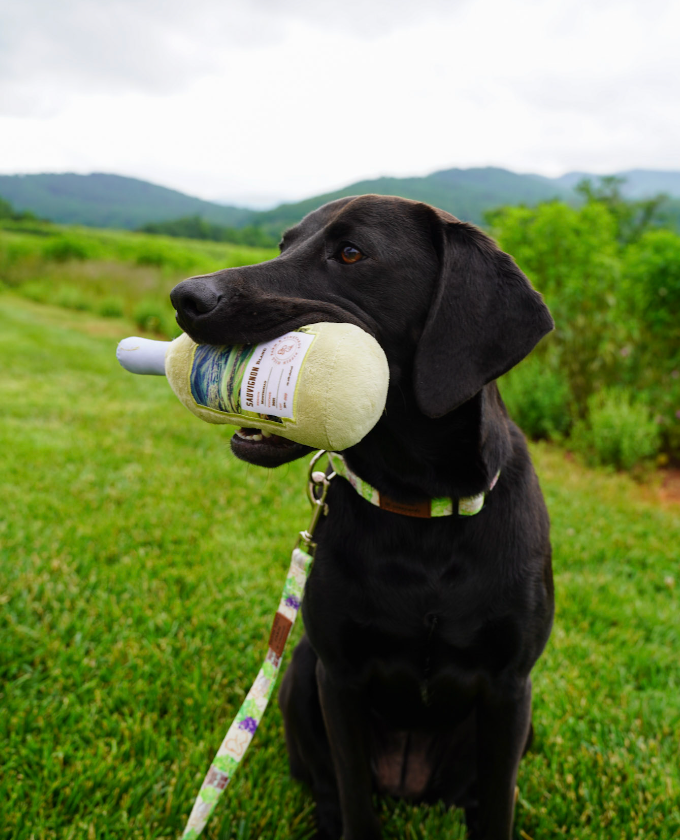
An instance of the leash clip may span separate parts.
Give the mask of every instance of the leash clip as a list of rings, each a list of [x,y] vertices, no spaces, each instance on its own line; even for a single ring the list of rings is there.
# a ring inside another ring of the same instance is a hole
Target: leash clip
[[[321,450],[311,458],[308,473],[307,494],[312,506],[312,515],[308,529],[300,532],[298,544],[303,544],[306,550],[313,555],[316,545],[313,541],[313,535],[316,527],[322,515],[328,515],[328,506],[325,500],[332,480],[336,474],[333,470],[328,475],[325,471],[315,469],[318,462],[328,452]]]

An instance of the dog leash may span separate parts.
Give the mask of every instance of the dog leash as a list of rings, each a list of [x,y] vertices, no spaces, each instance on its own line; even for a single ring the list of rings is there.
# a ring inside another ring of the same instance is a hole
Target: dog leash
[[[311,459],[308,472],[307,493],[312,506],[312,516],[307,529],[299,533],[268,642],[268,650],[263,665],[220,746],[206,775],[180,840],[196,840],[203,830],[218,801],[245,755],[270,700],[279,670],[284,650],[302,602],[305,586],[314,558],[316,547],[313,537],[318,522],[328,511],[326,499],[331,480],[338,475],[345,479],[362,498],[374,505],[394,513],[425,518],[454,515],[471,516],[481,512],[487,494],[496,484],[500,471],[495,476],[487,492],[460,499],[455,506],[453,499],[434,499],[427,502],[427,506],[396,503],[365,482],[349,469],[342,454],[320,450]],[[331,470],[328,474],[315,468],[323,455],[328,455]]]
[[[252,740],[272,695],[285,647],[301,605],[306,581],[312,565],[316,546],[313,537],[318,522],[327,512],[326,496],[335,472],[326,473],[314,468],[326,452],[320,449],[310,461],[308,476],[307,491],[312,507],[312,516],[307,529],[299,533],[270,635],[265,661],[216,754],[203,782],[180,840],[195,840],[202,832],[219,799],[235,772]]]

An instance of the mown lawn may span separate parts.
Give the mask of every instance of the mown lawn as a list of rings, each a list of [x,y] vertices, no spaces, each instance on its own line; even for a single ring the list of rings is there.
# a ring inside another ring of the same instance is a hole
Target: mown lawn
[[[161,378],[134,377],[119,369],[113,353],[118,339],[133,331],[128,321],[50,307],[1,293],[0,297],[0,837],[21,840],[49,838],[174,838],[180,833],[208,764],[260,663],[295,534],[308,521],[303,462],[269,473],[238,462],[229,453],[226,429],[202,424],[182,408]],[[660,506],[652,493],[624,477],[585,470],[551,447],[533,447],[552,517],[558,609],[552,639],[534,674],[536,742],[520,768],[517,838],[680,838],[680,508]],[[288,777],[280,714],[272,705],[247,758],[210,823],[207,838],[308,838],[313,828],[309,792]],[[464,837],[460,814],[387,802],[382,805],[385,840]]]

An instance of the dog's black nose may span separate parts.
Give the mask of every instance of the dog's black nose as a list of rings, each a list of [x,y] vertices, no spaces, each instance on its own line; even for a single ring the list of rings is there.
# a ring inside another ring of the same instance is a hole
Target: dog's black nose
[[[211,312],[217,305],[220,298],[208,279],[201,278],[191,278],[178,284],[170,293],[171,302],[179,315],[183,315],[192,320],[200,315]]]

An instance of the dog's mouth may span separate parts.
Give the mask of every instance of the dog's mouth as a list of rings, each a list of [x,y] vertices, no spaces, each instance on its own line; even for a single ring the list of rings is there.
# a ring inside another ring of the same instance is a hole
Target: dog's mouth
[[[242,427],[236,430],[235,434],[240,440],[255,444],[263,444],[273,446],[279,446],[288,447],[297,445],[294,442],[265,430],[254,428],[244,428]]]
[[[231,450],[238,458],[254,465],[272,468],[294,460],[312,451],[311,447],[294,442],[265,430],[251,427],[243,427],[236,430],[231,439]]]

